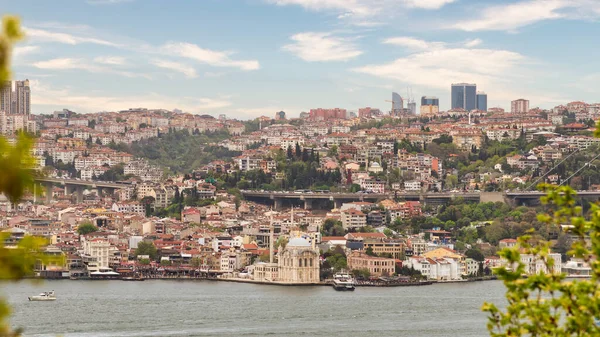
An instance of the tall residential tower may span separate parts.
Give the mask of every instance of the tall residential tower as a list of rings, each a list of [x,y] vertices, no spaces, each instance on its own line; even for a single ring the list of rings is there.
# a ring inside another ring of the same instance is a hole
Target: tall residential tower
[[[22,81],[15,81],[15,92],[16,110],[11,113],[18,114],[28,115],[31,113],[30,106],[30,88],[28,79]]]
[[[518,113],[523,114],[528,113],[529,109],[529,100],[523,99],[518,99],[511,102],[511,112],[514,113]]]
[[[2,86],[0,89],[0,111],[4,111],[7,115],[12,113],[12,82],[10,81],[6,81]]]

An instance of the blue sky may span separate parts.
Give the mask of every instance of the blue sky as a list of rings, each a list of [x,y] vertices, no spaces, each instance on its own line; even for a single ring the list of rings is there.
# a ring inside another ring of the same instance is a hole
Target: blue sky
[[[597,39],[600,34],[600,0],[266,0],[66,0],[48,1],[28,0],[12,1],[0,0],[3,12],[20,15],[28,37],[14,52],[15,79],[27,78],[31,80],[33,113],[47,113],[64,107],[80,112],[112,111],[134,107],[178,109],[193,113],[226,114],[233,118],[249,118],[285,110],[291,117],[313,108],[341,107],[353,111],[366,106],[389,110],[391,91],[396,91],[405,97],[409,86],[417,103],[422,95],[439,96],[441,109],[449,109],[450,84],[454,82],[474,82],[488,94],[488,106],[510,107],[510,100],[523,97],[530,100],[530,105],[548,108],[571,100],[600,101],[600,46]]]

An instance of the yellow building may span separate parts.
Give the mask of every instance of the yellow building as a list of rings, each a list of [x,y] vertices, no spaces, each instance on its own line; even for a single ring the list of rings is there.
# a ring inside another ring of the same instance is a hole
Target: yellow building
[[[386,258],[370,256],[364,253],[355,251],[348,256],[347,260],[348,268],[352,270],[359,270],[364,269],[368,270],[371,276],[390,276],[395,273],[395,259],[391,258]]]

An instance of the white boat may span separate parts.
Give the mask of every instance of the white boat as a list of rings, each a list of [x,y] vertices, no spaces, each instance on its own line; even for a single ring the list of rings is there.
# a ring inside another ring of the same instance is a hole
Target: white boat
[[[580,259],[571,259],[565,263],[562,267],[562,271],[566,276],[568,278],[591,278],[592,270],[588,263]]]
[[[335,274],[334,277],[333,282],[333,286],[335,290],[344,291],[351,291],[355,290],[355,283],[353,278],[348,274]]]
[[[49,291],[51,292],[45,292],[41,293],[38,295],[28,297],[29,301],[52,301],[56,300],[56,297],[54,291]]]

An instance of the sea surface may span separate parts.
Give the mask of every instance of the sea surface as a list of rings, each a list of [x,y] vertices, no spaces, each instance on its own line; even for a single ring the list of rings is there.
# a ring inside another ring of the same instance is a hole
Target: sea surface
[[[12,327],[24,327],[24,336],[108,336],[112,337],[163,336],[409,336],[449,337],[486,336],[486,314],[479,310],[485,300],[500,304],[504,303],[504,289],[500,281],[441,284],[413,287],[375,288],[359,287],[353,292],[338,292],[329,286],[291,287],[235,283],[201,280],[147,280],[143,282],[103,281],[81,281],[62,280],[38,282],[25,281],[0,285],[0,292],[13,306]],[[56,291],[57,300],[53,302],[29,302],[26,297],[50,290]]]

